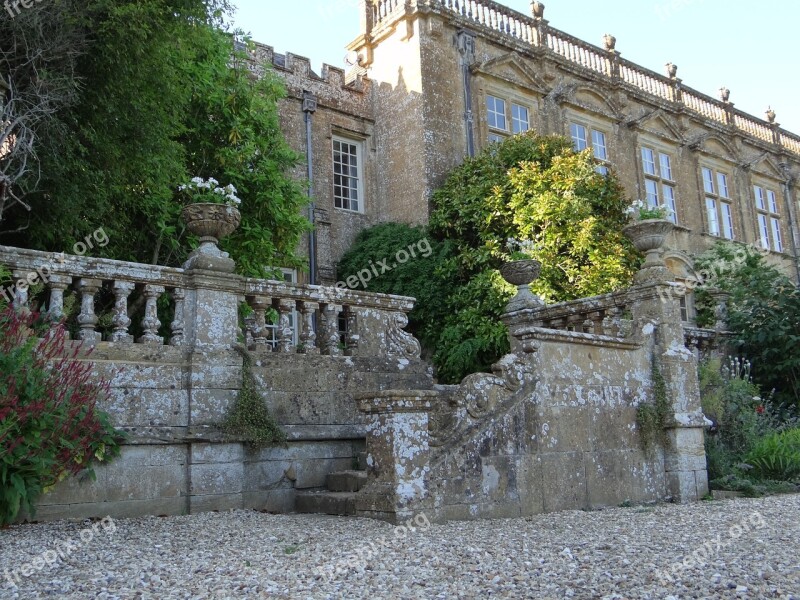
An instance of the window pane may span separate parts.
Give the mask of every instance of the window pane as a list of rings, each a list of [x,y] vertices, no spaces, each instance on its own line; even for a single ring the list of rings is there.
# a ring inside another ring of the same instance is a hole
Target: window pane
[[[724,237],[730,240],[734,239],[733,221],[732,212],[732,208],[730,204],[723,202],[721,205],[723,215],[723,233]]]
[[[768,249],[770,248],[769,235],[769,230],[767,216],[759,213],[758,217],[760,234],[760,241],[762,248]]]
[[[702,171],[703,175],[704,187],[705,192],[711,194],[715,193],[713,174],[711,170],[707,168],[703,168]]]
[[[595,167],[595,172],[604,176],[608,175],[609,171],[607,167],[603,165],[599,165]]]
[[[769,204],[769,211],[775,214],[778,214],[779,210],[778,209],[776,193],[768,189],[767,193]]]
[[[585,127],[573,123],[570,127],[573,144],[577,152],[584,150],[588,147],[587,135],[587,131]]]
[[[707,215],[709,224],[709,233],[715,236],[719,236],[720,232],[717,212],[716,205],[716,201],[710,198],[706,198]]]
[[[719,191],[719,195],[722,197],[729,198],[728,182],[726,174],[718,173],[717,176]]]
[[[644,147],[642,149],[642,156],[644,172],[651,175],[656,175],[656,168],[654,156],[654,150]]]
[[[669,180],[673,180],[672,174],[671,163],[671,158],[668,154],[660,153],[660,157],[661,177]]]
[[[658,183],[654,180],[646,179],[645,182],[647,202],[650,207],[658,207],[659,205]]]
[[[674,223],[677,224],[677,214],[675,198],[675,192],[673,187],[666,184],[662,186],[663,194],[663,201],[664,205],[672,211],[667,218]]]
[[[764,190],[758,186],[754,186],[755,201],[757,209],[766,210],[766,207],[764,197]]]
[[[520,105],[512,104],[512,132],[516,134],[524,132],[529,130],[529,116],[528,109]]]
[[[357,144],[347,142],[342,140],[334,139],[333,144],[334,197],[334,207],[348,210],[359,210],[360,169],[359,162],[359,148]]]
[[[487,96],[487,120],[489,127],[504,130],[506,130],[506,124],[505,101],[499,98],[492,96]]]
[[[782,252],[782,238],[780,228],[780,223],[779,219],[775,218],[771,218],[772,231],[773,235],[773,249],[777,252]]]
[[[595,158],[602,160],[607,160],[607,156],[606,137],[604,133],[592,130],[592,140]]]
[[[490,143],[498,143],[503,141],[504,137],[499,135],[491,133],[488,138]]]

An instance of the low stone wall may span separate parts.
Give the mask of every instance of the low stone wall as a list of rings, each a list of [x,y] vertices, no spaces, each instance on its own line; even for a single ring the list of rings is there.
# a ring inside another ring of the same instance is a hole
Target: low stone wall
[[[113,382],[109,401],[101,407],[112,415],[116,426],[131,436],[119,459],[98,468],[96,482],[70,478],[41,498],[36,516],[39,520],[112,516],[170,515],[239,508],[286,512],[294,510],[294,491],[324,486],[328,472],[350,469],[365,445],[364,417],[357,411],[354,393],[398,387],[419,388],[433,385],[427,365],[418,360],[281,354],[263,351],[251,353],[254,375],[269,409],[290,439],[285,447],[252,448],[243,443],[226,441],[217,429],[235,401],[242,381],[242,356],[234,350],[190,354],[178,348],[100,343],[82,359],[94,362],[96,375]]]

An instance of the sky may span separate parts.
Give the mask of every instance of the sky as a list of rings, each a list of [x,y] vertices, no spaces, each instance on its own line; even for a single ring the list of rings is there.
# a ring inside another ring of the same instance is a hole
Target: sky
[[[780,0],[630,0],[545,0],[545,15],[551,26],[596,45],[602,45],[602,36],[608,32],[617,38],[617,48],[624,58],[663,74],[667,61],[678,65],[678,75],[686,85],[716,98],[721,86],[731,89],[730,100],[740,109],[762,119],[769,105],[777,112],[777,120],[785,129],[800,134],[800,80],[797,62],[800,54],[796,39],[800,14],[800,2]],[[344,68],[345,46],[359,34],[358,0],[232,0],[237,7],[234,25],[250,33],[255,40],[273,46],[278,53],[290,52],[310,58],[313,70],[319,72],[322,62]],[[502,4],[525,14],[530,15],[530,0],[501,0]]]

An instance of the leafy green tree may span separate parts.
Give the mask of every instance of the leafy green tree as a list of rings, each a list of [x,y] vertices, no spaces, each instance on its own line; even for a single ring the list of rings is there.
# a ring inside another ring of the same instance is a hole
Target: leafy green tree
[[[800,407],[800,291],[790,279],[768,263],[762,255],[743,246],[720,242],[695,260],[695,269],[704,275],[704,282],[697,290],[698,324],[705,325],[711,324],[713,300],[708,293],[710,288],[716,288],[731,294],[728,304],[728,327],[733,332],[737,349],[751,361],[754,382],[766,390],[775,389],[776,400],[781,403]]]
[[[498,268],[513,256],[508,239],[529,243],[533,256],[542,262],[542,276],[531,288],[551,303],[609,292],[629,285],[638,260],[635,251],[621,234],[628,203],[616,178],[598,174],[591,153],[575,153],[567,138],[529,134],[514,136],[458,166],[434,195],[428,235],[442,248],[430,266],[424,263],[404,265],[401,272],[377,279],[371,289],[418,296],[418,304],[412,316],[412,326],[435,363],[440,381],[456,382],[472,372],[485,371],[509,349],[507,330],[499,319],[516,289],[501,279]],[[367,258],[391,256],[405,238],[386,236],[377,228],[363,234],[339,266],[339,278],[353,274],[368,264]]]
[[[224,17],[232,10],[228,2],[213,0],[89,0],[61,25],[75,29],[86,39],[86,46],[76,61],[74,77],[81,84],[78,102],[57,114],[62,130],[59,141],[40,154],[43,177],[39,193],[29,196],[32,220],[29,230],[6,243],[60,251],[102,226],[111,240],[105,248],[95,248],[92,253],[122,260],[178,265],[184,261],[192,240],[186,239],[176,196],[177,187],[195,176],[216,178],[225,185],[234,183],[242,200],[242,228],[226,243],[242,274],[261,275],[265,266],[298,264],[295,253],[301,233],[309,227],[299,212],[305,201],[302,185],[292,179],[290,172],[300,158],[288,148],[278,125],[277,101],[284,91],[272,73],[255,82],[247,67],[249,55],[224,28]]]
[[[497,270],[503,262],[512,258],[508,239],[527,242],[532,249],[530,255],[542,262],[542,275],[530,288],[550,303],[605,293],[630,285],[638,256],[621,232],[626,220],[625,209],[629,203],[613,173],[606,176],[596,173],[596,164],[590,152],[575,153],[569,140],[559,136],[542,136],[529,132],[493,145],[455,169],[434,196],[430,227],[434,235],[455,245],[455,255],[450,261],[450,271],[457,273],[462,285],[447,297],[449,312],[441,324],[434,359],[443,378],[454,382],[470,372],[485,370],[508,349],[507,332],[499,319],[507,302],[516,291],[499,277]]]

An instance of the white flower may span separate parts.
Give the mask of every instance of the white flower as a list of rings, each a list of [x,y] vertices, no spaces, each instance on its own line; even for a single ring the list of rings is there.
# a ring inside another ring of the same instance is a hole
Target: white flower
[[[219,182],[215,179],[213,178],[209,178],[208,181],[208,183],[213,184],[211,185],[217,186]]]
[[[204,182],[204,180],[199,177],[195,177],[190,181],[195,184],[200,184]]]

